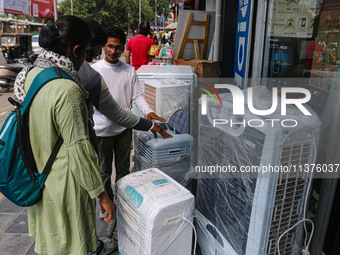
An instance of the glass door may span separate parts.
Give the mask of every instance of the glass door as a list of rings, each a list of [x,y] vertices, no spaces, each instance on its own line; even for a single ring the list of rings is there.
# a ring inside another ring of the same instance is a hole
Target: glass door
[[[311,97],[308,104],[321,120],[321,131],[319,135],[319,143],[315,163],[319,165],[330,165],[337,166],[340,162],[340,28],[340,0],[268,0],[264,35],[262,68],[259,72],[265,81],[266,86],[270,89],[274,87],[302,87],[311,91]],[[340,188],[336,194],[335,189],[338,182],[338,174],[331,174],[327,168],[323,179],[316,179],[313,183],[312,194],[309,204],[309,217],[314,220],[316,227],[313,241],[321,247],[314,249],[314,254],[320,254],[326,234],[328,221],[332,208],[339,207],[333,204],[333,196],[340,196]],[[337,219],[338,231],[340,230],[340,221]],[[328,240],[333,235],[328,232],[327,236]]]

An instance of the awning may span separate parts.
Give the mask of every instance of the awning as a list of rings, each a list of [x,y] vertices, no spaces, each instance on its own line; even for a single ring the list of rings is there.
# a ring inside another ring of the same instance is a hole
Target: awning
[[[165,29],[169,29],[173,30],[177,28],[177,22],[173,23],[171,23],[165,27]]]

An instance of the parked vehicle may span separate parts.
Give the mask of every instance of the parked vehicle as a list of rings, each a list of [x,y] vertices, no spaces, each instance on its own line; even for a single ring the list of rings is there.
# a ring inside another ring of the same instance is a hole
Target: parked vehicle
[[[18,64],[12,65],[0,65],[0,84],[1,92],[8,92],[14,85],[15,79],[18,73],[28,64],[33,63],[38,55],[36,54],[35,54],[23,60],[19,60]]]
[[[41,46],[40,48],[39,41],[39,34],[33,34],[32,37],[32,49],[34,54],[40,54],[42,52],[43,48]]]
[[[27,33],[20,33],[16,34],[12,33],[4,33],[1,37],[1,46],[3,54],[4,57],[7,63],[15,62],[16,59],[22,58],[26,58],[33,53],[32,50],[32,45],[31,43],[32,39],[32,35]]]

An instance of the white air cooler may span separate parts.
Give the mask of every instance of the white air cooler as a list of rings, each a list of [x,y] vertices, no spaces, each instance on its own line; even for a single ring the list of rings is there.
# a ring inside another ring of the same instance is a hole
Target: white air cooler
[[[188,113],[189,107],[189,102],[190,84],[185,81],[181,81],[174,79],[165,79],[163,80],[151,80],[145,81],[144,86],[144,95],[146,100],[150,107],[154,110],[157,115],[162,117],[168,120],[174,112],[178,109],[185,109]]]
[[[184,180],[190,166],[190,150],[191,136],[187,134],[188,120],[188,114],[183,110],[177,110],[170,118],[169,122],[160,124],[164,130],[173,136],[172,138],[164,139],[159,135],[156,139],[151,132],[139,132],[138,139],[138,144],[135,156],[135,170],[137,171],[152,167],[156,167],[180,183],[184,185]]]
[[[197,183],[196,201],[197,211],[196,217],[198,242],[203,255],[217,254],[240,255],[278,255],[278,248],[281,253],[290,255],[301,254],[301,243],[303,236],[303,224],[297,224],[304,216],[303,208],[305,201],[308,196],[307,187],[310,181],[311,172],[293,171],[269,171],[263,175],[250,172],[238,172],[235,178],[230,178],[232,173],[222,173],[216,178],[198,178]],[[281,167],[302,166],[315,163],[321,123],[317,115],[306,104],[305,106],[313,115],[306,116],[296,107],[288,104],[287,115],[282,115],[279,109],[270,115],[264,116],[253,115],[246,106],[245,115],[233,115],[233,98],[231,93],[220,93],[223,107],[215,106],[213,100],[208,99],[207,115],[199,114],[198,131],[198,166],[212,166],[216,164],[223,166],[234,166],[238,169],[245,167],[260,167],[264,166]],[[269,109],[272,104],[272,93],[265,87],[252,87],[255,109]],[[285,119],[296,120],[298,125],[292,127],[287,127],[282,124]],[[229,121],[229,125],[213,125],[214,119],[224,119]],[[251,120],[263,121],[263,125],[253,125],[249,124]],[[243,90],[245,97],[250,90]],[[231,120],[238,124],[231,126]],[[274,124],[267,120],[277,120]]]
[[[124,255],[149,254],[160,255],[173,254],[190,255],[192,246],[192,227],[189,222],[193,222],[194,208],[194,196],[186,189],[171,178],[156,168],[153,168],[133,173],[126,176],[118,181],[116,185],[117,225],[119,249],[119,253]]]

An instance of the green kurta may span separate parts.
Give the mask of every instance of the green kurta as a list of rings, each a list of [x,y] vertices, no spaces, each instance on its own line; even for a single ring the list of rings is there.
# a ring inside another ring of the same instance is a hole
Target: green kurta
[[[95,224],[95,203],[94,198],[104,191],[101,178],[98,169],[98,161],[97,156],[89,140],[87,116],[87,108],[81,90],[77,84],[72,81],[64,79],[58,79],[48,83],[39,91],[30,108],[29,124],[30,128],[30,140],[38,169],[41,173],[60,133],[64,141],[45,183],[42,199],[38,204],[28,208],[29,235],[36,237],[35,251],[39,254],[58,255],[79,254],[83,255],[90,251],[96,250],[97,246]],[[44,69],[36,67],[28,73],[25,84],[26,93],[35,76]]]

